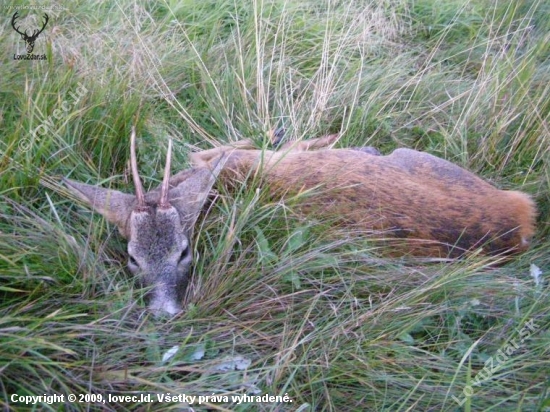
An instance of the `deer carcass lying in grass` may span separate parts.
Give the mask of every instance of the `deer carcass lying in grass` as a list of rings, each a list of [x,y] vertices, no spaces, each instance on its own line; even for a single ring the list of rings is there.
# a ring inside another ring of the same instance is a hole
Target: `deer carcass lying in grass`
[[[327,148],[339,138],[334,135],[293,144],[287,143],[277,151],[255,150],[251,142],[246,139],[234,144],[191,154],[193,169],[182,171],[170,178],[170,148],[167,160],[163,183],[159,188],[145,194],[138,174],[135,150],[135,131],[131,131],[131,167],[137,195],[87,185],[66,179],[65,183],[72,193],[119,228],[122,235],[128,239],[129,269],[146,286],[150,286],[149,307],[153,312],[174,314],[179,311],[190,273],[192,229],[217,177],[226,184],[235,179],[241,181],[253,175],[259,177],[273,196],[282,198],[308,192],[296,209],[300,214],[330,217],[337,224],[347,225],[367,234],[379,234],[396,240],[397,252],[423,256],[454,257],[474,248],[481,248],[488,253],[515,253],[526,249],[534,232],[535,206],[530,197],[522,192],[499,190],[473,174],[447,161],[428,154],[408,149],[398,149],[386,157],[364,150]]]

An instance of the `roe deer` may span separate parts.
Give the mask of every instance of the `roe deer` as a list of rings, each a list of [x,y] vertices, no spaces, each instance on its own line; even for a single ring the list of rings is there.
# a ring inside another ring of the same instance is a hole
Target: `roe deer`
[[[66,186],[81,200],[116,225],[128,240],[129,268],[147,286],[152,286],[148,308],[157,313],[174,314],[181,310],[181,302],[187,286],[191,261],[191,243],[192,229],[217,176],[226,185],[256,175],[266,184],[270,194],[278,199],[305,193],[295,208],[298,213],[330,216],[335,222],[350,226],[364,233],[396,239],[394,251],[423,256],[454,257],[474,248],[480,248],[489,253],[515,253],[526,249],[534,232],[535,206],[529,196],[521,192],[500,190],[471,173],[447,161],[428,154],[409,149],[398,149],[389,155],[381,157],[375,149],[328,149],[338,138],[337,134],[298,143],[286,143],[277,151],[255,150],[251,141],[243,140],[233,144],[190,154],[193,169],[183,171],[170,178],[170,143],[162,186],[145,194],[137,170],[135,150],[135,130],[131,131],[131,168],[136,190],[136,196],[84,184],[65,179]]]

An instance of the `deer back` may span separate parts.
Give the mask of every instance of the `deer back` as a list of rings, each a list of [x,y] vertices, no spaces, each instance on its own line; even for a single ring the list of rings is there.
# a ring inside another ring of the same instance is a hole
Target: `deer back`
[[[227,182],[233,180],[241,181],[250,175],[260,176],[272,196],[279,198],[291,198],[301,193],[305,194],[294,209],[302,215],[326,216],[338,223],[372,234],[401,240],[406,252],[418,255],[457,256],[470,249],[481,247],[488,253],[517,252],[526,249],[534,232],[535,206],[529,196],[521,192],[500,190],[465,169],[432,155],[409,149],[398,149],[386,156],[377,156],[355,150],[343,149],[332,149],[313,151],[283,151],[279,152],[237,149],[230,151],[220,177]]]

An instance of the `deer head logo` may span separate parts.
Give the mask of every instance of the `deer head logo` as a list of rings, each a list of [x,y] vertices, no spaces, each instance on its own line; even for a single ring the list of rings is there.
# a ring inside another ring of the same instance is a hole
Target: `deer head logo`
[[[21,38],[25,41],[26,45],[27,52],[30,53],[33,51],[35,42],[41,32],[43,31],[47,24],[49,19],[48,15],[45,12],[44,17],[44,21],[43,25],[41,29],[34,29],[32,35],[28,35],[26,30],[23,32],[19,31],[19,27],[15,25],[18,17],[18,12],[15,12],[12,18],[11,24],[14,30],[21,35]]]

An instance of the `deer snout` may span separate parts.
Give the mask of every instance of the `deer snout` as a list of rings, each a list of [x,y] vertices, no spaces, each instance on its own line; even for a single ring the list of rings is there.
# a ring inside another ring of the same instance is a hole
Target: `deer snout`
[[[173,316],[182,311],[182,307],[176,300],[172,299],[163,299],[160,297],[155,297],[149,302],[148,308],[155,316],[159,317],[164,315],[168,315]]]
[[[148,296],[148,309],[156,316],[167,316],[165,315],[173,316],[182,311],[181,297],[175,285],[169,285],[162,282],[157,284]]]

